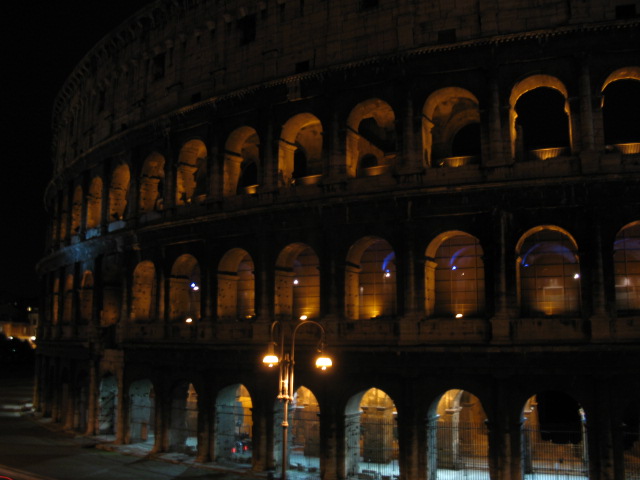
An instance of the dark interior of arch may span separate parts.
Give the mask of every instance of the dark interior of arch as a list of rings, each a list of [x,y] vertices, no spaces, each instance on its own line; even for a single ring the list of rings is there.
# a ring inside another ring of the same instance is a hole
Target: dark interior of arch
[[[452,142],[452,156],[479,156],[481,152],[480,133],[480,124],[475,122],[462,127],[455,135]]]
[[[240,178],[238,184],[238,193],[243,193],[243,188],[253,185],[258,185],[258,179],[257,181],[258,174],[256,162],[252,162],[243,167]]]
[[[515,108],[517,115],[516,125],[522,128],[523,144],[525,151],[544,148],[569,147],[569,131],[568,118],[564,110],[565,98],[559,91],[548,87],[540,87],[523,94],[516,103]]]
[[[295,150],[293,159],[294,163],[293,174],[293,178],[299,178],[307,176],[307,158],[304,150],[300,146]]]
[[[580,443],[582,436],[582,420],[579,403],[571,397],[563,392],[550,391],[537,394],[537,400],[538,416],[540,424],[541,436],[542,440],[550,440],[554,443],[561,444],[571,443],[575,444]]]
[[[624,143],[631,143],[640,142],[640,80],[619,80],[613,82],[606,87],[604,91],[603,117],[604,135],[605,144],[610,145]]]
[[[394,152],[396,148],[394,136],[378,125],[377,121],[373,117],[369,117],[362,120],[359,125],[358,132],[361,136],[370,142],[385,153],[390,152]]]
[[[635,442],[640,441],[640,403],[636,401],[627,407],[623,413],[622,422],[622,428],[624,449],[627,450],[633,447]]]

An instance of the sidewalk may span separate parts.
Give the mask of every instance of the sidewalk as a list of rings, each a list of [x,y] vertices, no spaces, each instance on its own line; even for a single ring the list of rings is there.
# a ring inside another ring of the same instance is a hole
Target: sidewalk
[[[145,450],[137,449],[133,446],[119,446],[101,442],[105,439],[74,435],[63,431],[57,426],[44,419],[37,418],[31,411],[31,380],[13,380],[1,379],[0,384],[0,480],[3,476],[15,480],[169,480],[175,479],[222,480],[237,480],[266,479],[266,474],[253,472],[247,469],[224,469],[216,464],[196,464],[192,458],[176,454],[166,454],[150,457]]]

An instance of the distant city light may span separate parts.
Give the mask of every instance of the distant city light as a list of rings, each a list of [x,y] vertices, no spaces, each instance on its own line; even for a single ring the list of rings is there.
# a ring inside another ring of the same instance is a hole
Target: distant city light
[[[193,318],[189,317],[185,319],[185,322],[190,324],[191,323],[193,322]]]

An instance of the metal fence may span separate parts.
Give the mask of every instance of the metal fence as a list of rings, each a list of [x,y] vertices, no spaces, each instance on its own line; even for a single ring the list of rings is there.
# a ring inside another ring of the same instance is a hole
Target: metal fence
[[[250,464],[252,457],[252,439],[251,414],[244,412],[242,406],[229,407],[219,405],[217,415],[216,439],[217,451],[216,457],[217,461],[237,463],[238,464]]]
[[[349,477],[361,480],[393,480],[399,478],[399,466],[398,461],[399,455],[396,419],[391,418],[387,420],[379,420],[363,419],[360,425],[359,458],[357,473]]]
[[[294,409],[292,413],[292,417],[290,421],[289,450],[288,461],[289,465],[288,470],[288,476],[291,478],[309,480],[320,480],[320,445],[319,441],[320,437],[319,431],[320,423],[316,413],[312,413],[313,416],[306,415],[304,409]]]
[[[459,423],[438,423],[435,432],[435,436],[431,435],[430,451],[436,455],[429,464],[431,468],[436,468],[435,475],[430,475],[430,479],[443,480],[456,480],[460,479],[479,480],[489,480],[488,451],[488,432],[485,423],[457,422]]]
[[[623,442],[625,446],[624,457],[625,480],[640,480],[640,441],[636,432],[623,432],[624,441]]]
[[[534,429],[522,429],[522,461],[525,479],[533,479],[537,475],[543,475],[549,479],[565,479],[588,478],[589,469],[586,438],[583,431],[546,430]]]

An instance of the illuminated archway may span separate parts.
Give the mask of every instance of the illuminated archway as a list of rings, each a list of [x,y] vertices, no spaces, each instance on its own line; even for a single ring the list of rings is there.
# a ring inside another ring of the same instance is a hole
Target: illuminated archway
[[[139,191],[139,209],[140,213],[144,213],[162,209],[162,205],[163,187],[165,158],[157,152],[153,152],[145,159],[141,173]]]
[[[218,275],[217,316],[219,320],[226,321],[247,320],[255,317],[255,279],[254,264],[252,258],[244,249],[234,248],[226,253],[221,260],[218,267]]]
[[[133,278],[131,290],[131,307],[130,320],[135,321],[147,321],[151,319],[153,314],[156,300],[156,271],[153,262],[149,261],[143,261],[138,264],[133,273]]]
[[[77,235],[80,233],[82,221],[83,195],[83,191],[81,186],[77,185],[74,191],[71,212],[71,236]]]
[[[111,435],[115,435],[117,422],[116,417],[118,398],[118,385],[117,378],[113,375],[107,375],[101,379],[99,390],[98,405],[98,414],[96,417],[97,424],[95,429],[98,434]]]
[[[299,319],[308,319],[317,318],[320,313],[320,284],[319,261],[313,249],[304,244],[298,243],[287,246],[280,254],[276,262],[275,297],[274,307],[276,315]]]
[[[147,379],[134,381],[129,388],[129,433],[127,443],[134,444],[142,444],[146,449],[150,449],[154,446],[155,438],[155,391],[152,382]]]
[[[427,249],[425,262],[426,312],[430,315],[461,318],[467,316],[477,316],[484,313],[485,303],[485,296],[483,250],[476,238],[463,232],[457,231],[450,231],[441,234],[432,241]]]
[[[580,270],[576,242],[566,231],[554,226],[547,225],[534,228],[525,233],[518,243],[517,248],[518,257],[517,265],[521,311],[523,316],[578,315],[580,311]]]
[[[279,144],[278,161],[279,178],[283,186],[305,182],[311,177],[316,177],[322,173],[322,160],[323,130],[319,119],[310,113],[302,113],[296,115],[287,121],[283,126]]]
[[[389,170],[394,163],[397,152],[395,125],[395,113],[389,104],[380,99],[374,98],[360,103],[352,110],[347,120],[346,167],[347,175],[351,177],[379,175]]]
[[[558,479],[570,474],[572,478],[588,478],[589,472],[587,446],[586,417],[584,410],[577,401],[565,393],[557,391],[545,391],[531,397],[524,406],[522,416],[522,465],[525,480],[535,480],[540,474],[554,474]]]
[[[87,209],[86,228],[91,229],[99,227],[102,220],[102,197],[103,183],[101,177],[94,177],[91,181],[87,198]]]
[[[206,194],[206,166],[207,150],[205,144],[200,140],[194,139],[187,142],[183,145],[179,153],[178,160],[178,165],[176,175],[176,197],[175,201],[177,206],[187,205],[191,204],[197,196]]]
[[[427,468],[429,480],[448,479],[446,480],[489,479],[488,440],[487,417],[481,402],[477,397],[468,391],[457,389],[451,389],[440,396],[431,406],[427,426]]]
[[[613,145],[624,154],[640,154],[640,120],[637,113],[640,109],[640,67],[630,66],[615,71],[608,76],[602,87],[602,108],[605,145]]]
[[[619,313],[632,313],[640,311],[640,220],[626,226],[618,232],[615,241],[613,251],[613,255],[615,278],[616,307]]]
[[[168,429],[169,451],[182,453],[193,456],[197,453],[198,441],[197,433],[198,417],[198,395],[193,384],[185,381],[180,383],[173,388],[171,396],[171,408]]]
[[[124,219],[127,202],[127,197],[130,181],[130,173],[129,166],[125,164],[120,164],[113,170],[109,192],[109,221],[111,222]]]
[[[253,406],[250,394],[244,385],[236,384],[222,389],[218,395],[216,401],[215,424],[216,437],[215,454],[215,461],[222,463],[251,464],[253,452],[252,443],[252,433],[253,427],[252,410]]]
[[[229,136],[226,142],[225,147],[223,174],[223,196],[229,196],[242,193],[254,193],[259,183],[260,147],[260,141],[255,128],[244,126],[233,131]]]
[[[459,166],[464,164],[477,162],[480,154],[480,112],[477,98],[470,92],[464,89],[456,87],[448,87],[433,92],[428,98],[423,107],[422,132],[423,149],[426,164],[432,166]]]
[[[349,399],[345,412],[346,471],[347,477],[355,479],[367,474],[373,475],[373,478],[387,477],[391,478],[399,476],[398,453],[399,455],[397,424],[397,411],[393,401],[383,390],[372,388]]]
[[[188,254],[182,254],[174,263],[171,271],[170,286],[170,307],[169,316],[172,321],[197,321],[200,317],[200,290],[201,286],[200,277],[200,268],[196,259],[192,256]]]
[[[509,101],[510,109],[509,122],[512,156],[525,155],[529,151],[534,150],[535,157],[542,160],[560,155],[572,144],[572,136],[570,120],[570,112],[567,89],[563,83],[555,77],[547,75],[532,75],[517,83],[512,89]],[[522,152],[518,153],[518,145],[522,146]]]
[[[391,316],[396,315],[396,276],[395,253],[391,246],[386,240],[376,237],[365,237],[354,244],[348,252],[345,270],[345,306],[347,318],[354,320]]]
[[[91,320],[93,315],[93,297],[94,289],[93,291],[94,281],[92,271],[85,271],[83,274],[79,292],[78,294],[80,321],[85,324]]]

